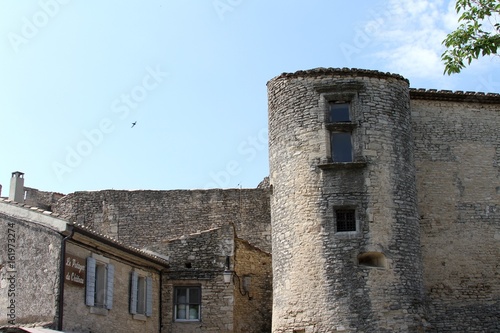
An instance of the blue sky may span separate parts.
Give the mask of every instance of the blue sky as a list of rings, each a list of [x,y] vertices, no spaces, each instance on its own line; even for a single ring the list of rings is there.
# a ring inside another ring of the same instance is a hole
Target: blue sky
[[[19,170],[25,173],[25,185],[43,190],[67,193],[84,190],[117,189],[181,189],[255,187],[268,174],[266,81],[282,73],[319,67],[345,67],[371,69],[401,74],[410,80],[411,87],[490,92],[500,92],[500,62],[497,57],[480,59],[458,75],[444,76],[440,55],[443,51],[441,41],[457,24],[452,2],[415,0],[334,1],[330,0],[297,1],[231,0],[127,0],[39,0],[1,0],[0,5],[0,141],[0,182],[3,186],[2,196],[8,195],[11,172]]]

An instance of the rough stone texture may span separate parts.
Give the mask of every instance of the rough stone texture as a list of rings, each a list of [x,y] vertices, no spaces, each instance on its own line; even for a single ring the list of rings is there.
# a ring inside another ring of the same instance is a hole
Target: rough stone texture
[[[249,332],[262,333],[271,332],[272,308],[272,262],[270,254],[257,249],[244,240],[236,239],[235,243],[236,247],[234,259],[234,269],[236,274],[233,278],[235,299],[234,312],[234,332]]]
[[[271,203],[273,238],[273,332],[328,332],[337,330],[348,332],[417,332],[423,330],[424,294],[412,143],[408,83],[399,76],[370,71],[337,71],[321,70],[282,75],[268,82],[269,105],[270,183],[273,188]],[[332,164],[326,120],[328,100],[350,100],[352,110],[354,163]],[[358,232],[345,235],[334,231],[334,207],[347,207],[356,208]],[[385,268],[371,268],[358,265],[357,256],[365,252],[376,252],[384,254],[388,262]]]
[[[71,221],[79,223],[90,227],[97,231],[115,238],[125,243],[139,247],[143,247],[156,242],[206,230],[233,223],[238,236],[267,251],[271,252],[271,231],[269,207],[269,191],[265,189],[234,189],[222,190],[211,190],[136,191],[117,191],[111,190],[95,192],[78,192],[65,196],[54,205],[53,211],[60,214]]]
[[[233,332],[233,320],[234,290],[224,283],[223,274],[227,257],[233,258],[234,252],[234,231],[232,225],[228,224],[222,227],[151,245],[148,249],[165,255],[172,264],[163,278],[163,310],[163,325],[162,332],[188,333],[205,332],[215,332],[228,333]],[[178,322],[174,321],[173,305],[174,301],[173,291],[175,286],[200,286],[202,299],[201,316],[201,321],[191,322]]]
[[[14,325],[29,323],[53,323],[53,329],[57,320],[58,294],[61,236],[46,228],[35,224],[7,216],[0,213],[0,306],[1,310],[0,327],[9,324],[6,311],[12,299],[15,303],[15,312]],[[9,256],[8,244],[15,244],[15,260],[9,261]],[[9,297],[9,290],[11,284],[8,280],[10,276],[15,276],[15,289]],[[9,235],[15,234],[16,243],[8,242]]]
[[[424,278],[429,308],[428,314],[432,332],[496,332],[500,331],[500,184],[500,104],[475,103],[473,94],[470,101],[411,100],[412,111],[419,207],[424,267]]]
[[[159,332],[159,317],[160,313],[159,296],[160,275],[158,271],[145,268],[106,253],[99,252],[98,250],[87,248],[76,244],[71,241],[67,243],[66,252],[75,256],[85,259],[93,253],[99,254],[109,259],[111,264],[115,266],[113,306],[110,310],[101,309],[108,314],[106,315],[96,314],[91,312],[91,308],[85,304],[85,288],[66,283],[64,293],[63,330],[70,332],[89,332],[98,333],[121,332]],[[134,319],[134,315],[130,314],[129,310],[130,288],[130,278],[133,268],[139,269],[149,274],[153,282],[153,311],[151,317],[144,317],[145,320]]]
[[[64,195],[60,193],[52,192],[41,191],[37,189],[28,187],[24,187],[25,194],[25,198],[24,203],[28,205],[44,209],[50,211],[53,204],[63,197]]]

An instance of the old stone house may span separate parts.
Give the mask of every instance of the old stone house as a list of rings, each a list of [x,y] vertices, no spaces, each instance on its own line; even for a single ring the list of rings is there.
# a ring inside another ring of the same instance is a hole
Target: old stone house
[[[129,321],[137,326],[151,324],[145,332],[263,332],[286,333],[368,332],[500,332],[500,94],[410,89],[408,80],[398,75],[369,70],[320,68],[312,70],[281,74],[268,82],[270,176],[256,189],[76,192],[65,195],[12,186],[10,200],[0,201],[0,215],[5,231],[3,237],[8,241],[9,219],[16,218],[19,225],[40,226],[49,217],[88,236],[93,241],[105,241],[109,248],[95,255],[123,262],[121,280],[113,279],[124,291],[132,288],[132,272],[152,279],[153,317],[144,316],[139,320],[129,311],[114,323],[115,309],[108,310],[109,328]],[[106,332],[97,314],[79,327],[70,310],[59,312],[56,305],[42,319],[53,327],[77,332],[92,327],[92,332]],[[84,301],[85,289],[64,281],[64,289],[38,279],[26,283],[33,290],[39,285],[50,291],[53,303],[69,290],[79,299],[80,310],[91,311]],[[86,243],[79,249],[68,239],[68,251],[50,250],[79,258],[92,257],[92,248]],[[39,252],[51,260],[53,272],[59,261],[44,245]],[[67,234],[44,225],[59,243]],[[38,268],[30,256],[22,256],[28,271]],[[7,268],[3,266],[1,294],[6,294]],[[33,323],[39,318],[20,315],[17,323]],[[4,247],[1,261],[3,265],[8,262],[8,247]],[[13,208],[32,214],[12,217]],[[20,247],[24,241],[20,231],[14,238]],[[20,174],[13,174],[13,183],[19,182]]]
[[[86,332],[133,331],[158,332],[160,325],[160,281],[163,273],[168,267],[167,261],[159,257],[120,243],[81,225],[69,223],[51,212],[2,200],[0,204],[0,225],[4,231],[0,237],[0,242],[5,246],[5,254],[2,258],[0,288],[2,292],[0,307],[8,310],[0,322],[5,326],[37,325],[63,329],[73,332]]]

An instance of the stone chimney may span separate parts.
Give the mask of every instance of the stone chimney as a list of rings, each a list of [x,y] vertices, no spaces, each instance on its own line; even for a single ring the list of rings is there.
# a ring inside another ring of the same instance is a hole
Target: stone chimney
[[[23,173],[19,171],[16,171],[12,173],[12,175],[10,187],[9,200],[16,201],[14,202],[23,203],[24,201],[24,173]]]

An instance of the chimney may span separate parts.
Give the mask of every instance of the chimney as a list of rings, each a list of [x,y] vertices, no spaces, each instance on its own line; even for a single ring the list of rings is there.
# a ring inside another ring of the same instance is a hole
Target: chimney
[[[9,200],[11,200],[20,203],[24,203],[24,173],[17,171],[16,171],[12,173],[12,175],[10,187]]]

